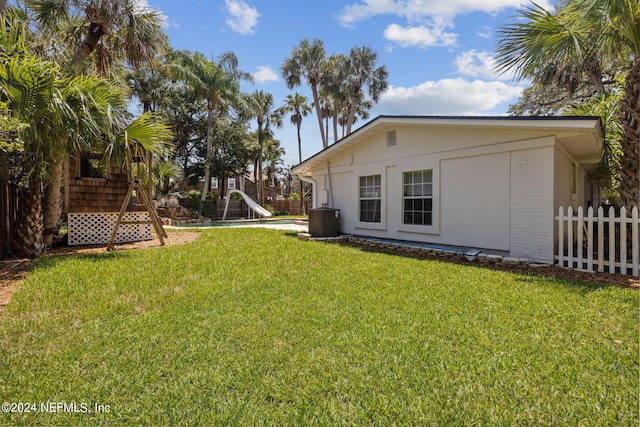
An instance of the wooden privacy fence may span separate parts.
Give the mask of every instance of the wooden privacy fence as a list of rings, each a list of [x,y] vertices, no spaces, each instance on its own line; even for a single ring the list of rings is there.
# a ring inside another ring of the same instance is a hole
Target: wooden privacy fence
[[[18,205],[17,186],[4,182],[0,182],[0,259],[4,258],[10,251],[12,245],[13,235],[13,231],[17,221]]]
[[[604,207],[599,207],[595,215],[593,207],[589,207],[585,216],[582,206],[575,213],[570,206],[565,214],[561,206],[555,219],[558,225],[558,241],[556,259],[559,266],[575,269],[584,269],[592,271],[627,274],[639,277],[639,253],[640,249],[639,230],[640,219],[637,206],[633,208],[629,217],[626,208],[621,208],[618,216],[612,206],[605,212]]]
[[[276,213],[284,211],[288,212],[289,215],[302,215],[302,208],[299,200],[271,200],[264,203],[265,207],[270,206]],[[228,207],[227,218],[249,218],[258,217],[248,207],[246,203],[242,200],[231,200]],[[216,202],[216,218],[221,220],[225,208],[226,200],[224,199],[218,199]],[[307,214],[312,205],[310,200],[305,200],[305,213]]]

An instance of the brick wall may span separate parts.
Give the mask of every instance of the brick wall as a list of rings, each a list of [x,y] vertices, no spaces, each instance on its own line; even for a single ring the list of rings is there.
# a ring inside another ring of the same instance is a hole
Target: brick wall
[[[553,220],[554,212],[554,150],[552,146],[528,150],[511,152],[511,190],[510,256],[515,257],[524,257],[536,262],[553,264],[554,224]]]

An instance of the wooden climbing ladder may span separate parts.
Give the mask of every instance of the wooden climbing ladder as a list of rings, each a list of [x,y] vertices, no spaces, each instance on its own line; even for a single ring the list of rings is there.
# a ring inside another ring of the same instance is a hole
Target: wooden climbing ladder
[[[134,179],[130,185],[118,215],[116,223],[112,232],[106,249],[109,251],[113,249],[116,235],[119,229],[121,224],[152,224],[162,246],[165,245],[164,239],[167,235],[158,216],[153,208],[145,191],[138,179]],[[141,199],[149,214],[149,220],[127,221],[123,221],[123,217],[132,197],[133,191],[136,191],[136,196],[138,200]]]

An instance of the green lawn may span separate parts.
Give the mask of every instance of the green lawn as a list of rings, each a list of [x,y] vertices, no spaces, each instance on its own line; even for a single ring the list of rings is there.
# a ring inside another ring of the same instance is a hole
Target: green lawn
[[[639,295],[637,291],[363,251],[356,248],[324,243],[299,241],[293,234],[261,229],[218,229],[205,232],[197,241],[181,246],[41,259],[0,318],[0,394],[4,402],[36,403],[36,413],[0,413],[0,425],[71,425],[86,424],[121,425],[353,425],[550,425],[621,426],[638,424],[639,378]]]

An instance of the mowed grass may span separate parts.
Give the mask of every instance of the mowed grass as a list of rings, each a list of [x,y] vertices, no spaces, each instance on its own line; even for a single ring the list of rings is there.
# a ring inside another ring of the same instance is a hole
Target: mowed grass
[[[335,244],[299,241],[293,234],[263,229],[220,229],[206,232],[191,244],[162,248],[41,259],[0,318],[0,395],[4,402],[36,403],[36,413],[0,413],[0,424],[46,425],[522,425],[621,426],[638,424],[639,374],[639,295],[636,291],[364,251]],[[42,407],[60,402],[68,404],[48,413]]]

